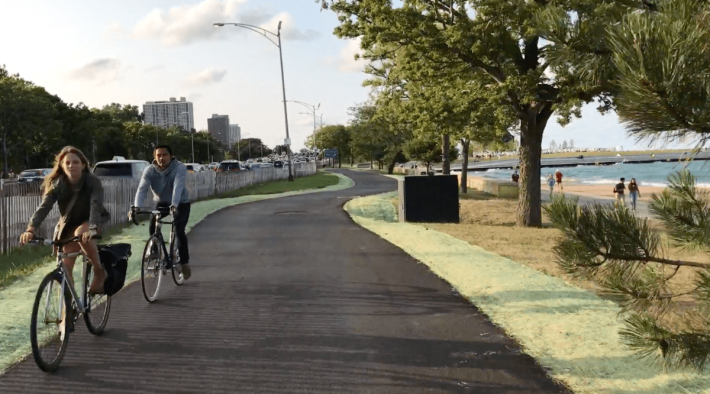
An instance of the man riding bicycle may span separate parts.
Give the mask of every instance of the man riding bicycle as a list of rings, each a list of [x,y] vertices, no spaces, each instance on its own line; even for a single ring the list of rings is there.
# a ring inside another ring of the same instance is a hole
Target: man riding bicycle
[[[189,258],[188,243],[185,229],[189,219],[191,205],[185,185],[187,170],[185,165],[172,156],[172,149],[167,145],[159,145],[154,150],[154,159],[153,164],[144,170],[135,198],[134,204],[129,213],[129,220],[135,215],[136,207],[140,207],[150,186],[154,199],[157,203],[157,207],[169,207],[174,219],[175,234],[178,251],[177,261],[181,266],[182,275],[185,280],[189,279],[191,275],[191,269],[189,265]],[[155,233],[154,224],[150,223],[150,234]]]

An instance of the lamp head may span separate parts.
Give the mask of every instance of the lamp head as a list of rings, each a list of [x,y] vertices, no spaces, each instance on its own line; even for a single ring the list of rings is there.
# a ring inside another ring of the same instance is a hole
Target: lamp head
[[[321,104],[319,102],[318,105],[316,108],[317,110],[319,108]]]
[[[282,21],[279,21],[278,28],[279,32],[281,29],[281,27]]]
[[[223,27],[224,25],[224,23],[213,23],[213,27]]]

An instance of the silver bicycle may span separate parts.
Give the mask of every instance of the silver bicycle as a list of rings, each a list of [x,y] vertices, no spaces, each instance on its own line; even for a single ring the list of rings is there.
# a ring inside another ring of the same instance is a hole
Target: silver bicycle
[[[74,331],[75,322],[82,316],[90,333],[98,336],[102,334],[107,323],[111,305],[111,296],[104,294],[89,295],[90,284],[93,279],[93,267],[83,252],[65,253],[61,250],[65,244],[81,241],[79,236],[63,241],[51,241],[36,237],[30,243],[51,245],[57,247],[57,268],[45,276],[40,285],[36,295],[32,311],[30,334],[33,357],[38,367],[44,372],[53,372],[59,367],[68,345],[69,334]],[[81,294],[78,294],[70,278],[66,275],[63,263],[65,258],[82,256],[82,275]],[[126,259],[130,256],[130,245],[122,250]],[[99,249],[111,247],[101,245]]]

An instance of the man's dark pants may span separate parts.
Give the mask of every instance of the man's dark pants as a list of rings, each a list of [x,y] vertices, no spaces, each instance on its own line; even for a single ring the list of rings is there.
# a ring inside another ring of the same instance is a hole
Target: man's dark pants
[[[175,233],[176,237],[175,240],[178,251],[178,257],[176,260],[181,264],[189,264],[189,259],[188,240],[185,231],[190,215],[191,204],[189,202],[179,204],[174,218],[175,222]],[[151,222],[149,229],[151,236],[155,230],[153,222]],[[169,204],[160,203],[157,207],[169,207]]]

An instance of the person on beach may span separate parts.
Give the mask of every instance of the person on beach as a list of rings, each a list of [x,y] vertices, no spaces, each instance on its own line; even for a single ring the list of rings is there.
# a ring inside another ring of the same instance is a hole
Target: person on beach
[[[638,198],[640,198],[640,192],[637,184],[635,178],[632,178],[628,186],[628,188],[631,200],[632,210],[636,211],[636,203]]]
[[[620,206],[625,206],[625,191],[626,187],[624,183],[625,179],[626,178],[620,178],[620,182],[614,187],[613,191],[616,195],[616,197],[615,206],[619,207]]]
[[[552,199],[553,195],[554,187],[556,182],[553,176],[553,174],[551,174],[548,176],[547,183],[550,189],[550,199]]]
[[[555,178],[557,186],[560,191],[563,191],[562,183],[562,179],[563,175],[558,168],[555,173]]]
[[[519,176],[517,167],[516,167],[513,174],[511,176],[512,181],[516,183],[518,183],[519,179]]]
[[[63,246],[63,253],[76,253],[81,249],[86,255],[93,267],[94,275],[89,291],[91,295],[103,293],[106,274],[100,262],[96,241],[92,237],[98,234],[98,226],[109,221],[110,215],[103,204],[104,191],[100,180],[90,172],[90,164],[84,154],[76,148],[67,145],[55,158],[54,166],[50,174],[44,179],[43,188],[44,192],[42,202],[31,218],[26,230],[20,237],[20,244],[24,245],[35,237],[35,231],[40,226],[52,209],[55,203],[58,205],[61,217],[54,233],[54,240],[65,241],[77,236],[81,237],[81,241],[69,243]],[[63,258],[64,268],[70,283],[74,284],[72,274],[76,256]]]

